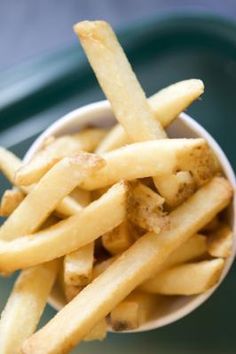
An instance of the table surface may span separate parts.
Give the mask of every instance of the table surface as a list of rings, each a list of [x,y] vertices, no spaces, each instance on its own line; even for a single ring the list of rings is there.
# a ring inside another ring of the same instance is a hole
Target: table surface
[[[57,0],[42,0],[38,1],[24,0],[19,1],[14,0],[0,2],[0,45],[1,49],[0,62],[0,70],[6,69],[31,58],[41,55],[49,51],[58,49],[58,48],[76,43],[76,39],[72,31],[72,27],[75,22],[85,19],[105,19],[110,22],[116,27],[121,27],[131,21],[167,11],[177,11],[182,13],[184,11],[208,11],[233,18],[236,18],[236,0],[230,0],[221,1],[209,0],[118,0],[71,0],[67,1]]]

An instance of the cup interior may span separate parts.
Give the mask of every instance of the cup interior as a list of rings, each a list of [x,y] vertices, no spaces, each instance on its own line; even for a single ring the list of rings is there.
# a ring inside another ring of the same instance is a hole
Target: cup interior
[[[28,151],[24,159],[25,162],[29,161],[34,154],[41,148],[45,139],[52,135],[57,136],[77,132],[86,127],[112,127],[116,122],[109,103],[105,101],[95,103],[91,104],[75,110],[58,120],[39,136]],[[125,332],[137,332],[149,330],[161,327],[176,321],[182,318],[193,311],[210,297],[218,287],[227,274],[233,262],[236,251],[236,240],[234,236],[234,243],[232,255],[226,261],[225,267],[219,283],[208,291],[200,295],[192,296],[172,296],[165,300],[159,311],[153,315],[153,318],[135,330]],[[190,117],[187,114],[183,113],[166,129],[170,138],[192,138],[201,137],[205,139],[216,155],[221,165],[223,172],[235,190],[236,185],[235,176],[232,168],[227,158],[222,150],[215,140],[206,130]],[[65,304],[65,299],[56,286],[48,302],[57,310],[61,309]],[[235,217],[236,203],[235,197],[228,209],[226,216],[228,222],[231,226],[235,234]]]

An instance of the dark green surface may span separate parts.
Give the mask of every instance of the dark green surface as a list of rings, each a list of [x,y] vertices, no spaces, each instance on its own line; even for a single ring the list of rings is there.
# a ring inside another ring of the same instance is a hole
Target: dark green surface
[[[148,95],[173,82],[189,78],[200,78],[205,81],[206,91],[202,100],[194,104],[188,112],[214,136],[223,148],[234,166],[236,166],[236,157],[234,145],[236,124],[235,119],[236,63],[236,25],[215,17],[193,15],[171,16],[153,19],[146,23],[137,23],[121,33],[120,38],[139,78]],[[0,143],[8,146],[19,142],[13,149],[22,155],[32,140],[22,141],[43,129],[63,114],[82,105],[103,98],[102,94],[81,51],[78,46],[25,65],[18,69],[1,75],[0,88]],[[79,350],[75,350],[74,353],[107,353],[111,354],[126,353],[144,354],[159,353],[164,354],[211,353],[236,353],[236,345],[234,320],[236,316],[236,292],[235,281],[236,271],[235,267],[219,289],[210,300],[184,319],[162,329],[141,334],[109,335],[108,340],[102,343],[82,344]],[[0,310],[3,305],[11,285],[10,281],[0,280],[1,293]],[[55,313],[49,306],[42,321],[46,321]]]

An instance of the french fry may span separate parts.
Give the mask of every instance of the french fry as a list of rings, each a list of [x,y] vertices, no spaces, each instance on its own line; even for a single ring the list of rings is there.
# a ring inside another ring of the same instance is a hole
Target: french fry
[[[107,133],[106,129],[91,127],[93,128],[86,128],[77,133],[73,134],[72,137],[76,139],[80,142],[81,146],[81,150],[88,152],[94,152],[100,142],[103,140]]]
[[[207,238],[208,244],[208,251],[211,256],[216,257],[226,258],[229,257],[232,251],[233,243],[233,233],[229,226],[225,225],[221,225],[218,229],[218,230],[213,231]]]
[[[66,284],[76,286],[83,286],[87,285],[90,281],[92,277],[92,272],[94,257],[94,242],[86,245],[82,247],[76,251],[65,256],[64,261],[64,280]]]
[[[194,101],[202,95],[204,91],[204,83],[200,80],[194,79],[190,79],[177,82],[159,91],[148,99],[149,104],[154,112],[155,116],[161,123],[163,127],[168,126],[173,120],[176,117],[190,105]]]
[[[2,313],[0,323],[0,343],[1,353],[7,354],[20,353],[20,349],[23,342],[27,338],[35,331],[47,301],[50,292],[55,281],[58,268],[58,261],[52,261],[52,262],[24,270],[18,277],[11,294]]]
[[[60,257],[72,252],[93,241],[103,234],[114,228],[124,221],[126,214],[126,201],[127,187],[124,182],[120,182],[109,189],[109,191],[98,200],[92,203],[81,211],[80,213],[60,222],[48,229],[28,236],[24,236],[11,241],[0,241],[0,271],[6,272],[29,267],[35,265]],[[116,212],[112,212],[115,208]]]
[[[207,176],[211,176],[215,170],[215,160],[209,148],[203,139],[164,139],[162,140],[150,141],[132,144],[110,152],[100,155],[106,160],[106,165],[91,177],[81,182],[80,187],[87,190],[93,190],[111,185],[123,179],[130,180],[158,175],[163,176],[172,173],[189,165],[191,172],[196,179],[201,180]]]
[[[228,181],[223,178],[215,177],[207,184],[200,189],[184,203],[176,209],[170,214],[171,224],[169,229],[162,232],[158,235],[149,233],[142,237],[136,242],[115,261],[110,265],[108,269],[93,281],[90,285],[86,287],[50,321],[40,330],[26,340],[22,348],[23,354],[30,354],[34,353],[41,354],[52,354],[70,350],[81,341],[97,322],[103,318],[134,289],[158,269],[170,254],[197,232],[219,212],[225,208],[230,202],[232,195],[232,190]],[[65,327],[64,323],[67,323],[70,318],[69,325]],[[79,316],[74,316],[74,313],[79,313]]]
[[[220,225],[219,215],[218,215],[212,219],[207,225],[205,225],[202,231],[204,233],[212,233],[212,232],[217,230]]]
[[[205,256],[207,253],[207,237],[204,236],[200,234],[195,234],[170,255],[159,270],[160,271],[174,266],[183,263],[195,260],[196,259]]]
[[[17,157],[11,152],[7,150],[2,147],[0,147],[0,169],[1,171],[12,184],[14,184],[15,175],[16,171],[20,168],[22,164],[21,160]]]
[[[156,233],[159,233],[161,229],[167,227],[168,223],[168,218],[163,210],[164,200],[159,194],[155,192],[150,188],[143,184],[137,181],[131,182],[131,186],[127,206],[127,217],[131,222],[148,231],[152,231]]]
[[[216,259],[210,260],[194,263],[183,264],[166,270],[160,273],[154,278],[150,280],[142,285],[142,290],[152,293],[167,295],[196,295],[208,290],[218,282],[224,266],[224,260],[220,258]]]
[[[124,222],[115,228],[102,236],[102,242],[103,246],[110,254],[115,255],[123,252],[127,249],[133,244],[135,240],[132,236],[132,232],[131,225],[126,221],[124,221]]]
[[[129,138],[122,125],[118,124],[116,124],[110,131],[97,147],[96,152],[98,154],[114,150],[123,146],[129,143]]]
[[[104,319],[99,321],[86,336],[83,340],[87,342],[90,341],[98,340],[101,341],[105,339],[106,338],[108,326],[105,317]]]
[[[76,187],[70,194],[70,195],[77,203],[83,207],[87,206],[92,200],[91,195],[91,193],[85,190],[83,190],[78,187]]]
[[[92,278],[94,279],[104,272],[117,258],[117,256],[113,256],[103,261],[95,263],[94,267],[93,268],[93,273]]]
[[[14,189],[9,189],[5,191],[3,195],[1,200],[0,213],[1,216],[9,216],[19,205],[23,200],[25,196],[26,195],[17,188],[12,188]]]
[[[80,40],[82,46],[105,94],[110,102],[115,115],[124,128],[130,140],[134,142],[159,139],[166,137],[165,131],[159,121],[155,120],[155,116],[149,105],[144,93],[111,27],[105,21],[84,21],[75,25],[74,29]],[[163,179],[158,176],[154,180],[156,186],[161,192],[164,198],[168,201],[164,193],[166,189],[162,187]],[[210,172],[210,176],[201,174],[202,178],[208,179],[214,175],[215,170]],[[191,160],[189,160],[186,170],[192,173],[191,166]],[[169,91],[176,93],[175,87]],[[163,96],[166,97],[166,93],[160,95],[163,101]],[[195,180],[196,175],[190,178]],[[168,178],[172,173],[167,173]],[[151,100],[156,100],[156,97]],[[168,194],[171,194],[169,189]],[[181,194],[182,198],[185,195]],[[189,189],[193,192],[195,190]]]
[[[109,24],[103,21],[83,21],[74,26],[75,32],[79,38],[82,46],[94,71],[100,85],[111,104],[114,113],[119,122],[121,122],[131,140],[134,141],[143,141],[148,139],[165,138],[166,135],[159,122],[155,118],[153,112],[148,104],[144,93],[128,61],[124,52],[117,39],[115,34]]]
[[[196,183],[195,183],[194,179],[189,171],[179,171],[179,172],[165,176],[160,176],[155,178],[156,185],[160,194],[165,197],[165,202],[172,208],[176,207],[193,194],[197,187]]]
[[[128,297],[119,304],[111,311],[110,318],[112,329],[116,331],[120,331],[136,329],[142,324],[150,319],[156,311],[158,304],[158,297],[154,295],[146,293],[141,292],[136,290],[137,291],[132,292]]]
[[[183,111],[195,100],[203,93],[204,89],[204,85],[202,80],[191,79],[178,82],[167,87],[159,91],[148,99],[148,102],[154,114],[156,119],[158,119],[163,127],[167,126]],[[121,125],[117,124],[107,135],[101,142],[96,151],[98,153],[102,153],[110,151],[116,149],[129,143],[129,139],[127,134],[124,129]]]
[[[69,158],[65,158],[57,163],[40,181],[25,198],[19,206],[9,217],[2,226],[0,230],[0,239],[7,240],[11,240],[18,236],[28,234],[34,232],[50,214],[56,208],[57,204],[79,184],[79,181],[87,175],[91,174],[104,165],[104,161],[96,155],[81,153],[75,157]]]
[[[19,188],[23,193],[27,194],[31,191],[33,186],[20,186],[15,183],[15,175],[17,171],[22,165],[22,164],[21,160],[16,157],[13,153],[1,147],[0,148],[0,169],[4,175],[8,178],[11,183]],[[68,217],[77,213],[81,210],[81,208],[76,201],[69,197],[66,197],[57,205],[56,210],[60,216],[61,215]]]
[[[63,291],[67,302],[70,302],[73,298],[77,296],[82,289],[84,287],[78,286],[77,286],[65,283],[64,281],[63,283]]]
[[[105,135],[105,131],[101,129],[86,129],[85,130],[73,135],[67,135],[50,140],[52,142],[48,144],[41,150],[27,163],[22,166],[17,172],[15,177],[17,185],[29,185],[39,181],[46,172],[56,163],[60,160],[65,157],[70,157],[75,155],[82,151],[92,152],[97,145],[100,141]]]

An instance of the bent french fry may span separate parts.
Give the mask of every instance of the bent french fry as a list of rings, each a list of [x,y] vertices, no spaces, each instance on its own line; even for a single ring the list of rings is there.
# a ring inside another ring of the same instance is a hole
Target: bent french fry
[[[195,100],[204,92],[204,85],[201,80],[193,79],[178,82],[167,87],[159,91],[148,99],[148,102],[154,114],[156,119],[158,119],[163,127],[167,126],[183,111]],[[107,135],[101,142],[96,151],[98,153],[102,153],[110,151],[118,148],[130,142],[127,134],[124,129],[121,125],[117,124]]]
[[[34,156],[30,161],[22,166],[17,172],[15,177],[17,185],[29,185],[34,183],[40,180],[45,173],[56,163],[60,160],[65,157],[69,157],[74,156],[81,151],[92,152],[97,145],[100,140],[106,135],[103,129],[86,129],[74,135],[67,135],[60,137],[54,139]]]
[[[40,330],[26,340],[22,348],[23,354],[52,354],[70,350],[84,338],[98,321],[102,319],[133,290],[162,265],[169,255],[213,218],[216,214],[228,205],[232,196],[232,190],[228,181],[223,178],[215,177],[208,184],[204,186],[185,202],[170,214],[170,229],[162,232],[158,235],[151,233],[146,234],[137,241],[115,261],[110,265],[108,269],[95,279],[90,285],[85,288],[51,320]],[[74,313],[79,313],[79,316],[74,316]],[[66,327],[64,323],[69,323]],[[55,335],[57,333],[61,335]]]
[[[19,205],[21,203],[25,196],[25,194],[15,187],[16,188],[6,190],[3,195],[1,200],[0,211],[0,215],[5,217],[10,215]]]
[[[38,266],[22,271],[16,282],[1,316],[0,325],[0,343],[1,353],[7,354],[20,353],[20,349],[23,342],[27,338],[35,331],[45,306],[55,280],[58,268],[58,261],[52,261],[52,262]]]
[[[130,247],[134,242],[135,241],[132,235],[131,225],[126,221],[124,222],[114,229],[107,233],[102,236],[102,242],[103,246],[110,254],[115,255],[121,253]]]
[[[92,277],[92,272],[94,257],[94,244],[93,242],[89,244],[82,247],[76,251],[65,256],[64,261],[64,280],[68,285],[79,286],[83,286],[87,285],[90,281]]]
[[[103,319],[98,322],[86,336],[83,340],[87,342],[90,341],[98,340],[101,341],[105,339],[107,334],[108,325],[107,324],[106,319]]]
[[[75,157],[65,158],[57,163],[40,181],[25,198],[19,206],[9,217],[2,226],[0,230],[0,239],[7,240],[11,240],[18,236],[31,233],[35,231],[57,206],[60,201],[74,189],[85,176],[91,174],[104,165],[104,161],[96,155],[85,153],[81,153]]]
[[[208,290],[218,282],[224,266],[224,260],[220,258],[194,263],[190,263],[177,266],[166,270],[160,273],[155,277],[142,285],[142,290],[152,293],[167,295],[196,295]]]
[[[206,142],[202,139],[161,139],[163,140],[149,141],[132,144],[121,148],[101,155],[106,162],[106,165],[96,173],[94,173],[92,178],[87,178],[80,184],[81,188],[88,190],[92,190],[111,185],[123,179],[128,180],[153,176],[161,176],[172,173],[179,169],[185,168],[188,163],[191,172],[196,179],[200,180],[204,177],[212,175],[212,171],[215,167],[215,160]]]
[[[94,71],[100,85],[111,104],[114,113],[116,117],[122,124],[131,140],[136,141],[141,141],[159,138],[165,138],[166,135],[159,121],[155,119],[154,115],[147,101],[144,93],[116,36],[109,24],[104,21],[83,21],[74,26],[75,32],[79,38],[82,46]]]
[[[126,202],[127,186],[122,182],[110,188],[107,193],[102,196],[99,200],[95,201],[85,208],[78,214],[60,222],[46,230],[27,236],[21,237],[11,241],[0,241],[0,271],[8,270],[11,271],[36,265],[68,254],[93,241],[103,234],[114,228],[124,221],[126,214]],[[116,211],[114,214],[114,208]]]
[[[216,257],[226,258],[229,257],[232,251],[233,243],[233,233],[229,226],[225,225],[221,225],[218,230],[213,231],[207,238],[208,244],[208,251],[211,256]]]
[[[127,206],[127,217],[131,222],[148,231],[152,231],[156,233],[160,233],[160,230],[168,226],[168,216],[163,212],[163,207],[165,200],[157,193],[147,186],[137,181],[129,183],[131,184]]]
[[[136,290],[136,291],[132,292],[128,297],[119,304],[111,311],[110,318],[112,328],[116,331],[120,331],[136,329],[142,324],[150,319],[156,311],[158,304],[158,296],[146,293],[141,292]]]

